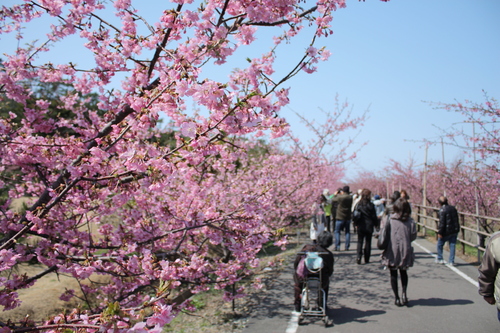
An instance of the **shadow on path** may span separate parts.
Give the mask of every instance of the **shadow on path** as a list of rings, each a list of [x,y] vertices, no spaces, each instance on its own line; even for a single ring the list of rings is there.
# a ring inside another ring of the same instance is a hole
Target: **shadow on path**
[[[409,307],[416,306],[441,306],[462,305],[466,305],[474,303],[472,300],[464,299],[459,299],[451,300],[453,299],[433,298],[429,298],[427,299],[418,299],[410,300]]]
[[[364,311],[354,308],[345,307],[338,309],[329,309],[328,314],[329,318],[333,320],[334,325],[337,324],[343,324],[349,322],[359,322],[363,323],[371,321],[376,319],[369,319],[368,317],[381,315],[386,313],[386,311],[380,310],[370,310]]]

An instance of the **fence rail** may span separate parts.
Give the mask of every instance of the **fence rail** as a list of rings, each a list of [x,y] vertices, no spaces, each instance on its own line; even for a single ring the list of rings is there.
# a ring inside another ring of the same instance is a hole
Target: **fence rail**
[[[477,249],[478,263],[481,259],[481,256],[484,252],[487,239],[492,233],[485,232],[482,221],[491,221],[500,224],[500,218],[490,217],[462,212],[458,212],[460,223],[460,230],[458,240],[462,246],[462,253],[465,254],[466,245]],[[423,229],[423,232],[426,236],[429,230],[433,231],[437,237],[439,218],[439,208],[415,204],[411,204],[414,208],[413,213],[418,227]]]

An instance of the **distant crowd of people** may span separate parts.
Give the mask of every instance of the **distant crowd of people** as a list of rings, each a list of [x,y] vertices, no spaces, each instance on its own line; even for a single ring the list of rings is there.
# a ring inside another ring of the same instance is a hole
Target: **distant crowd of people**
[[[315,201],[312,208],[312,218],[310,228],[310,238],[312,243],[303,247],[301,252],[312,250],[323,253],[325,265],[324,288],[328,292],[328,281],[333,273],[334,257],[329,248],[332,244],[335,251],[341,251],[342,239],[342,233],[345,233],[343,251],[349,251],[351,243],[351,223],[357,236],[356,261],[358,265],[370,263],[371,258],[372,240],[377,240],[379,249],[383,250],[380,261],[390,271],[390,282],[394,297],[394,305],[399,306],[408,305],[409,301],[407,296],[408,280],[408,269],[414,265],[415,256],[412,242],[417,238],[417,230],[415,221],[411,217],[412,210],[408,193],[404,190],[393,192],[388,201],[377,194],[372,196],[372,192],[368,189],[360,189],[354,194],[350,192],[350,188],[346,185],[336,190],[332,195],[327,188]],[[437,254],[436,263],[446,264],[443,255],[443,247],[448,241],[450,254],[447,264],[455,266],[455,246],[460,228],[457,211],[454,206],[449,205],[446,197],[441,196],[438,201],[440,206],[438,228]],[[300,291],[304,284],[298,277],[294,276],[296,286],[295,291],[295,310],[300,312]],[[484,293],[486,302],[492,302],[493,290],[490,285]],[[489,256],[488,270],[498,269],[498,264]],[[497,238],[499,245],[496,251],[500,251],[500,234]],[[398,285],[398,276],[401,281],[401,294]],[[298,263],[298,258],[295,263],[295,269]],[[491,268],[494,262],[497,266]]]

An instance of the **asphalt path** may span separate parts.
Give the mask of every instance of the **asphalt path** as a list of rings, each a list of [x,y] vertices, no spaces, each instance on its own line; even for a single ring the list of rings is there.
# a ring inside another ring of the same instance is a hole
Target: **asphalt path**
[[[372,250],[372,263],[357,265],[355,261],[356,236],[352,235],[351,251],[335,251],[335,270],[330,283],[327,313],[330,323],[327,328],[320,319],[307,320],[303,325],[298,325],[298,313],[293,311],[293,258],[289,258],[286,267],[267,290],[261,293],[256,300],[257,306],[242,333],[256,333],[277,332],[290,333],[333,332],[374,333],[402,332],[406,333],[419,332],[479,332],[483,333],[500,332],[500,323],[497,318],[496,307],[486,303],[477,291],[477,263],[469,264],[457,257],[455,266],[435,264],[436,245],[422,238],[418,238],[413,242],[416,258],[415,265],[408,272],[409,279],[408,290],[409,305],[405,307],[397,307],[394,303],[394,298],[390,284],[390,274],[380,263],[380,251],[374,246]],[[448,259],[448,254],[445,250],[444,259]]]

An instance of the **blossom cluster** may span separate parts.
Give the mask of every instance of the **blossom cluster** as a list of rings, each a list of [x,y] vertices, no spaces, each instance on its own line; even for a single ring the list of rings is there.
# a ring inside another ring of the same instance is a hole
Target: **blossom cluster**
[[[20,105],[21,112],[3,109],[0,121],[0,186],[8,192],[0,218],[0,272],[9,272],[17,265],[35,260],[48,269],[37,277],[10,275],[0,278],[0,305],[9,310],[19,304],[17,290],[32,287],[40,276],[57,273],[67,274],[82,282],[96,275],[108,282],[103,286],[83,282],[81,291],[69,291],[60,296],[66,300],[79,293],[96,295],[89,312],[74,311],[48,320],[44,323],[30,323],[47,331],[65,328],[84,331],[159,332],[182,308],[191,295],[213,288],[223,289],[240,281],[258,265],[257,254],[268,241],[275,240],[280,247],[286,245],[286,238],[276,238],[277,230],[307,218],[311,204],[320,189],[333,184],[343,176],[340,161],[328,159],[322,150],[327,142],[333,144],[343,130],[359,126],[363,118],[335,122],[334,114],[322,130],[321,145],[308,147],[295,140],[287,152],[278,144],[290,134],[286,119],[280,115],[281,108],[289,103],[288,88],[282,85],[303,70],[308,73],[316,71],[315,64],[328,58],[328,50],[314,45],[318,37],[330,35],[331,12],[346,5],[344,0],[321,0],[304,10],[300,0],[232,1],[172,1],[171,8],[163,8],[156,23],[150,24],[133,5],[140,6],[138,1],[37,0],[20,2],[0,10],[0,37],[15,34],[20,46],[4,57],[0,71],[0,101],[4,106]],[[276,35],[271,51],[248,61],[246,67],[232,69],[224,82],[205,68],[222,66],[240,47],[253,44],[259,33],[267,29]],[[312,41],[299,62],[284,77],[275,77],[276,48],[284,41],[290,41],[310,25],[314,26]],[[79,59],[58,63],[50,57],[52,51],[61,41],[78,39],[92,59],[89,66],[78,65]],[[54,22],[46,30],[46,40],[29,41],[26,27],[43,19]],[[37,96],[37,88],[52,82],[72,87],[56,97],[46,98]],[[12,199],[32,197],[35,202],[24,211],[17,211],[10,206]],[[277,141],[263,145],[257,138],[263,135]],[[15,331],[19,326],[1,326],[2,332]],[[165,136],[172,138],[168,144],[159,144]],[[166,120],[169,127],[160,129],[159,122]],[[344,146],[336,156],[346,157]]]

